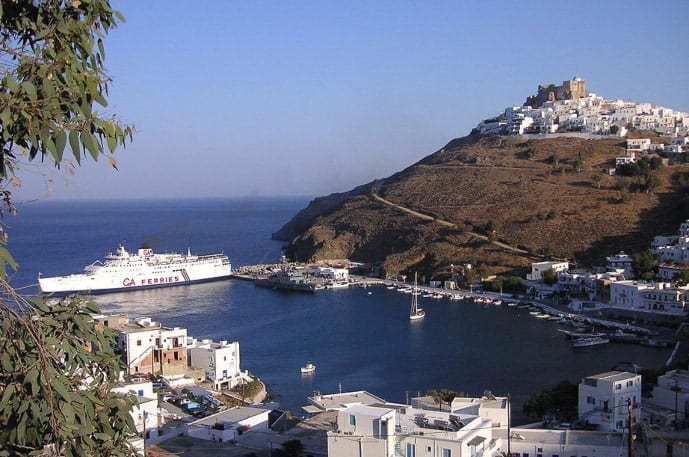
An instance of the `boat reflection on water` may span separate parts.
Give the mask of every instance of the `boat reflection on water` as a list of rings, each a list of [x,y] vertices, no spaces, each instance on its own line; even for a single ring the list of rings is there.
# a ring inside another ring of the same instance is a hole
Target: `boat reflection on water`
[[[218,302],[228,295],[233,286],[233,280],[222,280],[220,281],[165,288],[138,290],[97,295],[88,298],[97,303],[103,312],[111,314],[118,313],[135,316],[159,315],[163,313],[168,316],[181,316],[206,312],[211,315],[216,313]]]

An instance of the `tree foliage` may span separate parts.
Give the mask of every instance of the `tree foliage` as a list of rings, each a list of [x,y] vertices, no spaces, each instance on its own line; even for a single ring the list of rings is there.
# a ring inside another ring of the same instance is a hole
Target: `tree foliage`
[[[652,280],[657,276],[660,259],[659,255],[650,249],[645,251],[640,252],[633,255],[633,271],[636,278],[647,280]]]
[[[578,390],[578,386],[567,381],[563,381],[551,389],[547,389],[532,396],[523,404],[523,411],[525,415],[536,418],[541,418],[545,415],[551,415],[563,419],[568,419],[576,418],[577,414]]]
[[[541,278],[544,283],[548,285],[554,285],[558,280],[558,273],[552,267],[541,274]]]
[[[106,107],[109,79],[104,70],[105,51],[102,38],[124,18],[112,8],[107,0],[42,0],[36,1],[0,0],[0,67],[2,74],[0,81],[0,182],[4,184],[3,198],[9,204],[9,192],[6,188],[7,180],[19,183],[16,174],[22,163],[37,160],[59,167],[80,165],[82,157],[88,156],[96,160],[102,155],[107,155],[111,165],[116,165],[111,153],[133,135],[131,127],[122,125],[114,116],[105,117],[98,112],[95,106]],[[65,150],[71,150],[72,159],[65,155]]]
[[[5,305],[1,313],[0,358],[0,455],[28,454],[52,445],[56,454],[68,456],[87,455],[131,455],[129,443],[134,427],[129,411],[132,406],[132,399],[111,392],[119,376],[121,360],[112,348],[114,334],[107,327],[96,330],[91,314],[99,311],[96,305],[76,297],[49,304],[43,297],[29,302],[15,294],[14,302],[19,305],[17,311]]]
[[[12,204],[10,185],[20,185],[21,167],[30,162],[39,162],[59,168],[79,166],[83,157],[107,157],[110,164],[117,167],[112,153],[133,136],[131,127],[122,125],[116,117],[101,115],[97,107],[106,108],[109,79],[104,70],[104,37],[124,18],[105,0],[0,0],[0,200],[0,216],[16,212]],[[28,299],[17,294],[7,282],[6,266],[17,268],[7,248],[7,233],[0,227],[0,407],[0,455],[37,455],[46,451],[65,456],[88,455],[116,456],[133,454],[129,441],[135,431],[129,412],[133,403],[128,397],[112,393],[111,389],[119,377],[121,361],[113,351],[114,335],[107,329],[97,329],[90,314],[98,312],[97,306],[78,297],[69,297],[59,301],[42,298]]]

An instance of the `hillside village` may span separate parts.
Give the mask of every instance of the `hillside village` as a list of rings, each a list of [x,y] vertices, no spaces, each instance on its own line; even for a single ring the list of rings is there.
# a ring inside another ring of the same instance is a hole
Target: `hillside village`
[[[637,103],[620,100],[609,100],[588,91],[586,82],[579,77],[563,82],[562,86],[540,85],[536,95],[529,96],[523,106],[510,106],[496,117],[484,120],[474,129],[476,133],[505,135],[548,134],[575,132],[596,135],[613,135],[625,137],[631,128],[644,131],[653,131],[659,135],[676,138],[671,144],[666,146],[665,152],[682,152],[687,143],[686,137],[689,136],[689,114],[649,103]]]
[[[656,236],[650,248],[652,265],[646,275],[654,275],[654,279],[646,280],[635,278],[633,257],[623,252],[606,257],[606,265],[602,268],[591,270],[570,269],[570,263],[558,261],[537,262],[531,265],[531,272],[526,279],[532,293],[541,296],[557,296],[573,302],[571,306],[574,310],[589,309],[614,309],[619,311],[642,312],[674,316],[674,322],[681,322],[687,315],[687,306],[689,302],[689,235],[689,219],[681,224],[676,235],[664,235]],[[556,273],[557,282],[549,286],[543,283],[543,279],[547,273]]]

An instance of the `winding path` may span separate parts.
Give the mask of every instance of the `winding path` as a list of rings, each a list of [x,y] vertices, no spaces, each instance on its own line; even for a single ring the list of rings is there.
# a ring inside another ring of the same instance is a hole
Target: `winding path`
[[[458,228],[455,223],[424,214],[406,207],[399,205],[384,198],[379,195],[379,191],[383,184],[380,180],[371,190],[371,196],[376,200],[384,204],[398,209],[421,219],[428,221],[432,221],[447,227]],[[465,232],[484,241],[489,241],[494,245],[510,251],[531,256],[528,251],[526,251],[496,240],[492,241],[491,242],[487,236],[471,231]]]

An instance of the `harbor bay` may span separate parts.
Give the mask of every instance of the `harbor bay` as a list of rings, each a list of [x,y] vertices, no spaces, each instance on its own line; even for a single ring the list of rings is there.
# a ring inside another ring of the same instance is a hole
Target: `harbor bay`
[[[419,299],[427,314],[424,320],[411,322],[408,317],[411,296],[379,287],[319,291],[314,294],[285,293],[256,287],[251,282],[228,280],[213,283],[103,295],[95,298],[105,312],[126,314],[130,317],[148,316],[167,326],[186,327],[190,336],[240,342],[241,366],[262,379],[277,402],[296,413],[314,391],[367,390],[388,400],[402,402],[429,389],[447,388],[474,396],[489,390],[500,395],[511,393],[517,405],[536,392],[565,380],[578,383],[583,376],[608,370],[621,361],[629,361],[648,368],[661,368],[671,350],[613,343],[598,347],[574,349],[554,322],[535,319],[527,312],[501,306],[438,299]],[[161,201],[78,203],[40,203],[40,211],[32,207],[20,208],[20,217],[10,225],[10,247],[21,268],[12,281],[18,287],[35,285],[37,274],[64,274],[77,271],[123,242],[133,249],[145,241],[154,244],[157,251],[184,251],[188,246],[197,253],[225,252],[236,266],[278,261],[282,244],[270,240],[270,233],[306,203],[304,199],[256,199],[244,200]],[[314,374],[302,376],[299,368],[310,361],[318,367]]]

